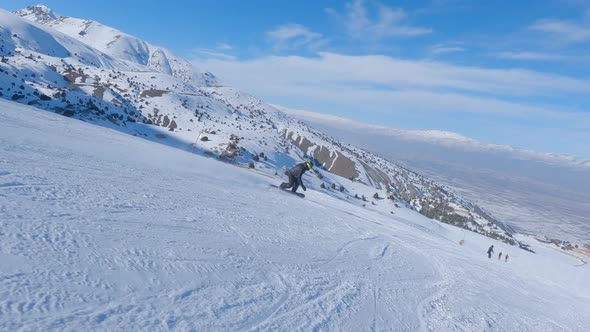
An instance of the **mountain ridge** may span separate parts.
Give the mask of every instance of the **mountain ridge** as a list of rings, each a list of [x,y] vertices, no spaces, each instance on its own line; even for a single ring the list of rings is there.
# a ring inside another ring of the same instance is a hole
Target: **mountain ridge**
[[[186,60],[176,56],[165,48],[158,47],[116,29],[104,25],[96,21],[76,18],[59,15],[45,5],[35,5],[16,11],[15,14],[32,21],[52,28],[91,46],[104,53],[115,58],[142,65],[162,73],[176,77],[186,82],[191,82],[198,85],[219,84],[218,80],[211,73],[201,72]]]

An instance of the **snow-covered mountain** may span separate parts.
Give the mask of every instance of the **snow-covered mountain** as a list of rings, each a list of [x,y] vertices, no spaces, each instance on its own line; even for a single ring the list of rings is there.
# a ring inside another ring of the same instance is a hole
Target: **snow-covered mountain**
[[[101,24],[95,21],[62,16],[55,13],[48,7],[41,5],[37,5],[18,10],[16,14],[29,20],[45,25],[76,39],[114,58],[120,59],[146,67],[154,71],[173,76],[185,82],[199,86],[219,84],[213,74],[200,72],[187,61],[176,56],[166,49],[154,46],[142,40],[110,27]]]
[[[515,244],[512,230],[483,209],[464,199],[449,188],[369,152],[336,140],[291,117],[272,106],[233,88],[221,85],[212,74],[199,72],[188,63],[169,52],[97,22],[61,16],[43,6],[33,6],[19,11],[15,14],[0,10],[0,97],[100,125],[200,154],[207,154],[238,165],[243,165],[280,181],[283,169],[311,157],[319,167],[314,171],[316,188],[358,206],[370,207],[380,205],[388,206],[391,213],[402,206],[406,205],[432,218]]]

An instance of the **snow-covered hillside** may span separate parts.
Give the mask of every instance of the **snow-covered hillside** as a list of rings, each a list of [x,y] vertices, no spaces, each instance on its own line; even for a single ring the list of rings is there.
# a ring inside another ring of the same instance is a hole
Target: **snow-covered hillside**
[[[304,200],[271,187],[277,179],[109,129],[0,99],[0,318],[0,331],[158,330],[241,331],[269,330],[380,331],[585,331],[590,324],[590,287],[590,266],[549,247],[535,246],[536,255],[494,240],[428,219],[411,209],[400,207],[392,214],[385,212],[384,205],[361,207],[318,188],[315,179]],[[508,262],[487,258],[485,251],[490,245],[510,256]]]
[[[220,86],[213,75],[206,73],[199,74],[185,61],[162,49],[97,22],[60,16],[44,6],[34,6],[17,12],[19,16],[0,10],[0,25],[3,32],[0,41],[0,97],[104,126],[182,149],[212,156],[240,165],[253,167],[258,171],[277,178],[284,167],[290,167],[306,158],[312,158],[319,167],[315,172],[317,185],[323,187],[335,197],[346,199],[359,198],[351,203],[360,206],[387,204],[391,213],[400,206],[410,206],[427,216],[515,244],[513,233],[489,213],[462,198],[451,190],[402,167],[368,152],[340,142],[293,119],[270,105],[230,87]]]

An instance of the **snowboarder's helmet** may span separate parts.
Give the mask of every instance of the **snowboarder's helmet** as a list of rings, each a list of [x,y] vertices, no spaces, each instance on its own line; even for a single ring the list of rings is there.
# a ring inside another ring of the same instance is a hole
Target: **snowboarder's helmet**
[[[308,170],[311,170],[313,166],[311,162],[309,161],[308,161],[304,164],[306,164]]]

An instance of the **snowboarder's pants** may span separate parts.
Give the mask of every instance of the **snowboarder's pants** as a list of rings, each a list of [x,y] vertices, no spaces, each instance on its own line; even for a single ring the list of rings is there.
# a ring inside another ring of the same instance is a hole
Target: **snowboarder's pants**
[[[491,254],[492,253],[488,252],[488,258],[491,259]]]
[[[295,193],[299,186],[299,182],[293,175],[289,174],[287,174],[289,178],[289,182],[288,183],[286,182],[282,183],[280,186],[281,189],[292,188],[291,191]]]

